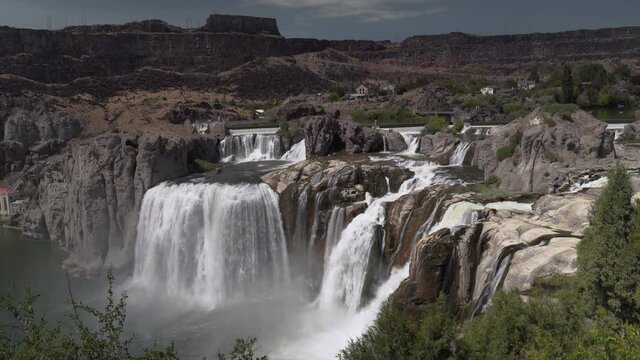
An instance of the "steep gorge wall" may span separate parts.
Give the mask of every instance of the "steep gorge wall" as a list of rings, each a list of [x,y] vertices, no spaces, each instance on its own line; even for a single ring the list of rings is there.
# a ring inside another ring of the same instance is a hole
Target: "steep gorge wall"
[[[232,33],[191,32],[187,33],[149,33],[135,32],[113,33],[95,33],[37,30],[0,27],[0,74],[13,74],[41,82],[54,83],[69,82],[80,77],[91,76],[110,76],[126,74],[144,67],[150,67],[181,72],[211,72],[215,73],[228,70],[257,58],[273,56],[286,56],[319,51],[329,48],[345,51],[366,50],[374,50],[380,47],[373,41],[334,41],[311,39],[288,39],[278,36]]]
[[[588,61],[612,59],[640,59],[640,27],[624,27],[608,29],[571,31],[555,33],[544,33],[484,36],[459,33],[410,37],[403,41],[399,47],[369,55],[380,58],[401,58],[409,62],[433,62],[447,65],[477,63],[491,65],[536,62]]]

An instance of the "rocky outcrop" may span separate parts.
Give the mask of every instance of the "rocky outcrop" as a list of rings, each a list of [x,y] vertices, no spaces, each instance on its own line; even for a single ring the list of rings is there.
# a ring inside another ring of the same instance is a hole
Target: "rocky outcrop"
[[[131,134],[106,134],[75,143],[60,154],[52,157],[44,165],[31,168],[25,174],[24,189],[37,188],[37,193],[32,195],[29,208],[23,220],[23,231],[29,235],[49,238],[70,252],[66,265],[73,270],[95,273],[106,267],[120,269],[128,265],[131,259],[138,211],[145,191],[160,182],[190,174],[190,161],[197,157],[216,162],[218,156],[209,149],[216,149],[215,140],[203,139],[197,140],[151,135],[138,136]]]
[[[389,130],[381,130],[380,133],[382,136],[384,141],[383,146],[384,151],[395,152],[403,151],[407,149],[407,145],[404,139],[401,134],[395,131]]]
[[[325,110],[321,106],[317,106],[305,101],[302,99],[294,99],[286,101],[278,107],[277,113],[277,117],[282,120],[289,121],[299,119],[305,117],[312,116],[321,115],[325,114]]]
[[[366,158],[345,160],[316,158],[295,164],[285,169],[272,172],[262,177],[263,181],[276,191],[279,195],[280,208],[287,237],[290,259],[298,259],[299,263],[292,263],[293,273],[307,274],[310,294],[315,294],[319,289],[324,263],[324,257],[328,226],[333,212],[337,209],[344,209],[341,213],[342,222],[345,226],[356,216],[365,210],[367,206],[364,202],[367,193],[379,198],[391,191],[398,191],[402,182],[411,176],[410,172],[394,165],[370,164]],[[386,251],[390,256],[395,250]]]
[[[451,155],[455,150],[460,140],[460,139],[447,132],[437,132],[436,134],[423,136],[421,140],[419,152],[426,155],[437,162],[442,165],[448,165]]]
[[[380,133],[376,130],[362,126],[354,121],[346,120],[339,120],[334,117],[316,116],[307,121],[304,131],[307,157],[316,156],[324,156],[344,150],[348,153],[352,154],[374,152],[382,151],[384,147],[384,142]]]
[[[0,146],[0,179],[12,172],[17,172],[27,168],[45,159],[50,156],[58,153],[65,147],[67,142],[81,133],[83,129],[81,122],[64,112],[48,109],[42,106],[34,108],[30,108],[18,106],[10,109],[0,115],[0,122],[2,126]]]
[[[491,208],[507,208],[512,205],[487,205],[480,215],[480,220],[465,228],[452,230],[445,227],[419,240],[411,261],[410,276],[394,295],[394,299],[408,311],[419,314],[424,305],[433,301],[441,291],[449,294],[451,303],[470,317],[486,310],[497,289],[528,291],[536,279],[556,274],[571,275],[576,273],[577,245],[588,222],[588,214],[594,196],[587,194],[549,195],[541,197],[533,204],[531,213],[505,210],[491,210]]]
[[[614,133],[606,130],[606,123],[597,120],[587,113],[580,110],[569,115],[554,114],[538,109],[527,116],[504,126],[497,128],[484,140],[477,142],[472,164],[484,171],[485,178],[494,175],[500,179],[501,188],[513,191],[532,192],[551,192],[563,184],[568,173],[578,168],[588,168],[604,162],[612,163],[615,157],[614,140]]]
[[[60,140],[67,141],[79,134],[82,130],[82,124],[78,120],[63,112],[52,111],[48,111],[42,108],[31,110],[21,108],[17,108],[9,114],[4,124],[4,140],[20,142],[27,147],[40,142],[51,140]]]
[[[230,15],[212,14],[207,18],[206,23],[201,30],[203,31],[217,33],[240,33],[249,34],[272,35],[279,36],[280,34],[277,24],[276,19],[247,16],[238,16]]]

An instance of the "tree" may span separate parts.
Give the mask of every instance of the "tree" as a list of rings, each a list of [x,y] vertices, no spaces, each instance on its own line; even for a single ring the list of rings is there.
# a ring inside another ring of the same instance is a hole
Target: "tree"
[[[540,79],[539,70],[537,66],[536,66],[531,69],[528,79],[529,81],[533,81],[537,83],[541,80]]]
[[[453,345],[456,339],[457,326],[455,320],[449,311],[448,304],[448,297],[441,293],[434,303],[427,305],[421,321],[411,355],[412,359],[421,360],[428,360],[449,359],[453,354]]]
[[[620,319],[631,321],[640,321],[640,299],[639,295],[640,275],[640,258],[637,245],[640,241],[640,211],[632,206],[631,201],[633,193],[629,176],[625,167],[619,164],[608,173],[609,181],[599,197],[595,201],[590,216],[590,223],[578,248],[578,270],[585,294],[595,308],[602,307]]]
[[[561,99],[563,103],[574,103],[574,88],[572,71],[571,66],[567,64],[563,67],[562,84],[562,97]]]

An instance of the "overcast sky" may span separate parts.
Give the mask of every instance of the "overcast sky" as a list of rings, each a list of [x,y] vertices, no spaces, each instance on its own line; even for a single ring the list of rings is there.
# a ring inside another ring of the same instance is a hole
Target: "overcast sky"
[[[0,0],[0,25],[35,28],[47,28],[48,16],[53,28],[60,28],[68,25],[106,23],[121,23],[144,19],[157,18],[182,27],[188,24],[201,25],[209,13],[237,14],[273,17],[277,18],[282,35],[289,37],[307,37],[337,39],[355,38],[380,40],[384,39],[399,40],[411,35],[448,33],[454,31],[484,34],[493,34],[560,31],[565,30],[640,25],[640,0],[394,0]]]

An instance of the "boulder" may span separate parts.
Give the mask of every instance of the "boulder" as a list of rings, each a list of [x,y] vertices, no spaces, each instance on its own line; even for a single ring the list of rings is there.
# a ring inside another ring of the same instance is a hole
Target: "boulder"
[[[442,165],[448,165],[451,154],[454,152],[460,140],[449,132],[437,132],[436,134],[430,135],[426,135],[421,138],[421,143],[419,152],[426,155],[437,162]]]
[[[325,156],[343,150],[350,154],[375,152],[382,151],[384,146],[384,141],[379,131],[363,126],[351,120],[339,120],[335,117],[315,116],[306,122],[304,133],[307,153],[307,157],[316,156]]]
[[[406,150],[408,146],[401,134],[395,131],[389,130],[383,130],[379,132],[383,138],[383,151],[397,152]]]
[[[9,172],[21,170],[24,164],[28,151],[22,143],[15,141],[0,141],[0,178],[6,176]]]

